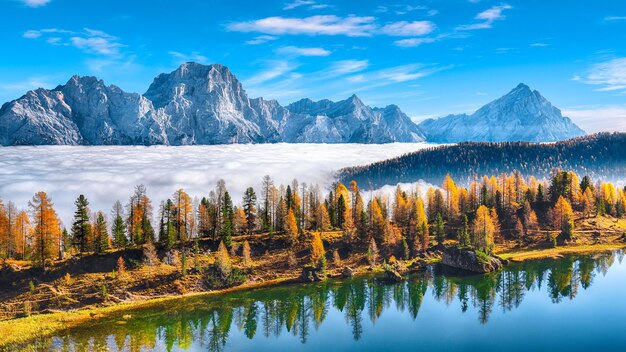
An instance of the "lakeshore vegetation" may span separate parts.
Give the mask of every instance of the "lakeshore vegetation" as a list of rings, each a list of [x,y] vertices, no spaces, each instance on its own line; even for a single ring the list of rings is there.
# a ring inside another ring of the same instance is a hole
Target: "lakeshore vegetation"
[[[261,189],[247,188],[236,206],[223,180],[202,199],[194,199],[182,189],[176,190],[171,197],[155,206],[142,185],[137,186],[125,205],[117,201],[109,214],[90,210],[87,196],[79,195],[76,200],[74,218],[69,228],[63,227],[54,209],[53,200],[44,192],[37,192],[29,203],[29,209],[17,209],[12,202],[0,203],[0,281],[4,282],[0,291],[2,318],[6,319],[38,312],[98,305],[110,305],[158,296],[222,289],[250,282],[298,276],[304,267],[308,267],[311,279],[324,279],[327,268],[339,271],[345,267],[374,267],[388,264],[407,267],[435,260],[446,246],[470,247],[481,255],[561,246],[624,243],[626,227],[626,190],[608,182],[598,182],[570,171],[556,170],[546,179],[527,178],[517,171],[475,179],[463,187],[448,175],[440,187],[403,189],[399,187],[391,194],[363,194],[356,182],[339,184],[326,194],[317,186],[294,181],[288,185],[275,185],[269,176],[263,177]]]

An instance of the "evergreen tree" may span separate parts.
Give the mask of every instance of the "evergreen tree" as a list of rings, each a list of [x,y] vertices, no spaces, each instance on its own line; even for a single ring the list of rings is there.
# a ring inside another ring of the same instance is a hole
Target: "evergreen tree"
[[[338,228],[344,228],[344,225],[346,221],[345,215],[346,213],[346,203],[343,195],[344,194],[340,195],[337,201],[337,217],[336,224]]]
[[[88,208],[89,202],[82,193],[75,202],[76,208],[74,215],[74,219],[72,227],[72,236],[74,245],[80,253],[85,252],[88,248],[88,242],[91,235],[91,227]]]
[[[125,228],[123,210],[121,203],[117,200],[112,211],[113,222],[111,231],[113,238],[113,243],[116,248],[125,248],[128,244],[128,239],[125,232]]]
[[[466,214],[463,214],[462,217],[461,221],[461,225],[457,233],[457,239],[458,241],[460,246],[467,246],[470,244],[470,240],[468,219]]]
[[[63,253],[69,253],[71,249],[72,245],[72,237],[69,233],[65,227],[64,227],[62,231],[62,249]]]
[[[243,198],[243,210],[245,215],[246,223],[246,229],[248,234],[252,233],[256,226],[257,217],[258,217],[256,206],[257,198],[255,191],[252,187],[248,187],[245,192]]]
[[[101,254],[105,252],[108,249],[109,245],[108,226],[103,212],[99,211],[96,217],[96,221],[93,228],[94,232],[94,249],[96,253]]]
[[[435,235],[438,245],[442,245],[445,240],[446,236],[444,224],[443,219],[441,213],[437,213],[435,223]]]

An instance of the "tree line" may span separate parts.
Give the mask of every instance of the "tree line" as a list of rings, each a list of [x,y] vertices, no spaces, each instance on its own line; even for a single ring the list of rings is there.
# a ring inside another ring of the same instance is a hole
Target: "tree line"
[[[497,175],[505,172],[509,173],[518,169],[523,175],[548,178],[554,169],[570,170],[593,177],[602,176],[609,180],[613,180],[614,175],[626,175],[626,133],[600,133],[555,143],[506,142],[502,143],[470,142],[424,149],[398,157],[364,166],[345,168],[338,173],[338,180],[346,183],[353,180],[372,189],[376,189],[388,184],[407,183],[420,179],[439,184],[447,175],[451,175],[460,182],[468,183],[477,176],[486,175]]]
[[[595,182],[588,176],[580,177],[573,171],[554,170],[549,178],[539,180],[533,176],[525,177],[518,171],[474,179],[464,188],[448,175],[440,187],[402,189],[398,186],[392,194],[364,194],[354,180],[347,185],[340,184],[324,194],[319,186],[294,181],[287,185],[276,185],[268,175],[263,178],[259,197],[253,187],[247,187],[239,204],[235,205],[224,181],[220,180],[214,189],[200,199],[194,199],[181,188],[155,208],[144,185],[137,185],[125,206],[118,200],[108,215],[101,211],[91,211],[87,197],[81,194],[76,198],[73,222],[69,228],[63,227],[54,209],[54,203],[45,192],[37,192],[28,204],[28,209],[20,210],[11,202],[0,202],[0,257],[27,260],[44,267],[47,260],[60,259],[87,253],[102,253],[111,248],[139,247],[149,243],[169,249],[176,245],[186,248],[190,242],[204,237],[223,244],[229,250],[236,236],[258,233],[269,233],[270,242],[277,234],[285,239],[289,248],[296,248],[310,238],[311,232],[340,231],[345,242],[356,248],[367,250],[370,262],[377,262],[380,249],[408,259],[450,239],[456,240],[458,245],[475,249],[488,254],[492,252],[496,240],[512,240],[522,243],[533,235],[544,234],[549,241],[567,242],[576,236],[575,211],[585,217],[600,215],[622,217],[626,216],[626,187],[620,188],[609,182]],[[323,245],[320,240],[313,243],[319,247],[314,260],[325,260]]]

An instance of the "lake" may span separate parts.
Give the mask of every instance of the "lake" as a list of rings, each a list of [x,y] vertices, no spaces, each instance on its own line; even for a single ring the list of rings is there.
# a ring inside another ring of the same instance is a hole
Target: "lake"
[[[112,317],[72,329],[37,343],[40,349],[90,351],[101,349],[119,350],[194,351],[324,351],[347,350],[372,351],[390,350],[501,351],[529,351],[622,350],[626,344],[626,296],[624,251],[616,251],[586,256],[569,256],[559,259],[539,260],[511,264],[501,271],[485,275],[466,275],[438,266],[430,267],[424,272],[411,275],[406,282],[398,284],[383,283],[372,277],[361,277],[343,281],[331,280],[321,283],[267,288],[212,297],[185,299],[156,308],[122,312]],[[130,319],[124,319],[123,314],[132,314]]]

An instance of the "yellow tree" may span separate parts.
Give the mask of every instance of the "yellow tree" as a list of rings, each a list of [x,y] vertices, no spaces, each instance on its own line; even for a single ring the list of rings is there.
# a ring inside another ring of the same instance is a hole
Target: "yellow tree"
[[[293,209],[289,209],[285,221],[285,230],[289,244],[293,247],[298,241],[298,228],[297,223]]]
[[[173,195],[174,212],[176,216],[176,220],[175,224],[176,228],[177,239],[181,241],[188,241],[191,236],[191,230],[193,222],[193,203],[189,195],[182,189],[178,189]]]
[[[341,214],[337,214],[337,218],[341,220],[341,229],[346,230],[353,228],[353,216],[351,208],[351,202],[350,193],[344,185],[340,183],[336,188],[335,197],[335,204],[337,204],[337,210]],[[340,200],[343,199],[343,204],[338,204],[342,201]]]
[[[595,211],[595,198],[592,191],[590,187],[587,187],[582,195],[582,208],[584,217],[590,217]]]
[[[458,189],[454,181],[450,175],[447,175],[444,179],[443,184],[443,188],[446,194],[446,200],[445,198],[446,205],[446,209],[445,214],[448,219],[453,219],[457,218],[459,214],[458,193]]]
[[[29,240],[29,235],[31,231],[29,218],[27,213],[24,209],[18,213],[16,224],[16,228],[15,232],[16,238],[16,250],[21,259],[25,259],[27,254],[27,248]]]
[[[29,203],[32,212],[34,228],[33,229],[33,257],[41,266],[45,266],[45,260],[56,256],[59,251],[59,243],[61,235],[60,223],[56,213],[53,208],[53,204],[51,200],[45,192],[37,192]]]
[[[311,244],[311,252],[310,256],[311,262],[314,265],[318,265],[320,261],[325,255],[325,251],[323,243],[320,236],[319,232],[314,232],[312,237]]]
[[[567,199],[562,196],[560,196],[555,205],[553,209],[553,223],[555,230],[560,230],[562,238],[568,240],[574,237],[574,216],[572,208],[570,203]]]
[[[385,232],[387,228],[387,222],[383,214],[381,207],[380,202],[378,198],[374,198],[370,204],[370,228],[372,237],[379,241],[380,243],[384,242],[385,236]]]
[[[243,208],[237,207],[235,209],[234,220],[234,224],[235,232],[237,235],[241,235],[245,233],[247,230],[247,224],[245,212]]]
[[[494,245],[494,237],[495,233],[494,222],[491,216],[491,211],[486,206],[482,205],[478,209],[473,224],[472,228],[474,236],[474,244],[477,249],[487,253],[491,253]]]
[[[318,230],[324,231],[328,231],[331,227],[330,217],[329,216],[328,211],[325,204],[324,203],[320,203],[316,212],[316,219]]]
[[[9,257],[9,240],[10,236],[8,230],[8,219],[7,210],[2,200],[0,198],[0,257]]]
[[[398,226],[402,228],[406,227],[408,224],[408,201],[405,193],[401,189],[399,185],[398,185],[395,193],[393,205],[393,215],[394,223]]]

